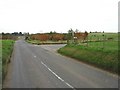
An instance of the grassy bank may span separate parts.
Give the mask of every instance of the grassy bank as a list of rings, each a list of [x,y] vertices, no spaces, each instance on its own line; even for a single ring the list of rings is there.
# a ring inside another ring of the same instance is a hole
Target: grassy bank
[[[14,41],[12,40],[2,40],[2,79],[3,81],[7,72],[7,68],[9,61],[10,63],[10,59],[13,49]]]
[[[2,89],[2,41],[0,39],[0,89]]]
[[[47,44],[66,44],[68,42],[64,40],[65,41],[61,40],[63,41],[46,41],[34,40],[26,40],[28,43],[40,45]]]
[[[87,46],[81,45],[73,45],[75,44],[68,45],[58,50],[58,52],[62,54],[76,59],[82,61],[93,65],[99,67],[103,69],[108,70],[115,73],[118,73],[118,42],[116,41],[110,41],[106,42],[89,42]],[[105,46],[102,46],[103,45]],[[120,74],[120,71],[119,72]]]

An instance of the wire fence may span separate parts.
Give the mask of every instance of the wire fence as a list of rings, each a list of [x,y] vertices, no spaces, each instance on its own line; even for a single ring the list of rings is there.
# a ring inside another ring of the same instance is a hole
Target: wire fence
[[[70,44],[81,45],[87,47],[88,47],[104,50],[118,50],[118,39],[119,41],[118,37],[118,33],[89,33],[89,34],[85,40],[83,39],[79,39],[75,38],[69,41]]]

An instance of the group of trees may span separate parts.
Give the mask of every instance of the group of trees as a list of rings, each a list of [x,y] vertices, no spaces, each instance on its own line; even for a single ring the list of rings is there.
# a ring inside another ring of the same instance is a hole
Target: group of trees
[[[2,32],[0,35],[0,39],[10,39],[15,40],[19,37],[17,36],[22,36],[25,35],[21,33],[23,32],[18,32],[10,33],[6,33]]]
[[[6,33],[2,32],[2,35],[13,35],[18,36],[22,36],[25,35],[21,32],[17,32],[11,33]]]
[[[83,32],[79,32],[79,30],[77,28],[74,32],[71,28],[68,32],[68,38],[67,36],[68,40],[67,38],[69,44],[70,43],[74,43],[79,44],[77,43],[84,42],[85,41],[88,35],[88,32],[86,30],[83,34]]]
[[[44,33],[46,34],[34,34],[30,35],[30,38],[28,39],[37,40],[44,41],[51,40],[56,41],[61,40],[65,40],[65,34],[56,33],[52,34]]]
[[[7,33],[1,33],[0,35],[0,39],[12,39],[16,40],[19,36],[25,36],[26,38],[25,39],[39,40],[42,41],[52,40],[52,41],[67,40],[75,40],[73,39],[81,40],[85,40],[88,35],[88,34],[85,30],[85,33],[80,32],[76,29],[74,32],[71,28],[68,32],[69,33],[58,33],[54,31],[53,33],[52,31],[48,33],[40,33],[34,34],[24,33],[24,34],[21,32]]]
[[[88,34],[85,30],[85,33],[80,32],[79,33],[77,29],[77,33],[75,30],[75,32],[71,29],[67,32],[69,33],[58,33],[54,32],[46,33],[42,34],[44,33],[33,34],[29,35],[29,39],[27,36],[27,39],[37,40],[44,41],[50,40],[54,41],[65,40],[75,40],[73,39],[81,40],[85,40],[88,35]]]

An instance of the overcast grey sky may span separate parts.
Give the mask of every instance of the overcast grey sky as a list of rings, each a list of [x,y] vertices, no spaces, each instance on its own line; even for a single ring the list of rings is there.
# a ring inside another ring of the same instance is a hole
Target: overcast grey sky
[[[118,1],[120,0],[0,0],[0,32],[24,32],[37,33],[41,33],[53,31],[60,32],[67,32],[71,27],[73,30],[77,29],[80,31],[84,32],[85,30],[89,32],[90,31],[97,31],[114,32],[118,32]]]

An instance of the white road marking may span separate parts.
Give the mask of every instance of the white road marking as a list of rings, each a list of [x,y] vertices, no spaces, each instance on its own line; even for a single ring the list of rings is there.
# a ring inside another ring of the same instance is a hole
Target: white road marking
[[[38,45],[33,45],[36,46],[40,46]]]
[[[33,57],[36,58],[36,56]]]
[[[75,90],[75,88],[71,85],[65,81],[54,72],[45,64],[41,61],[41,65],[42,64],[53,74],[60,80],[66,84],[66,85]]]

